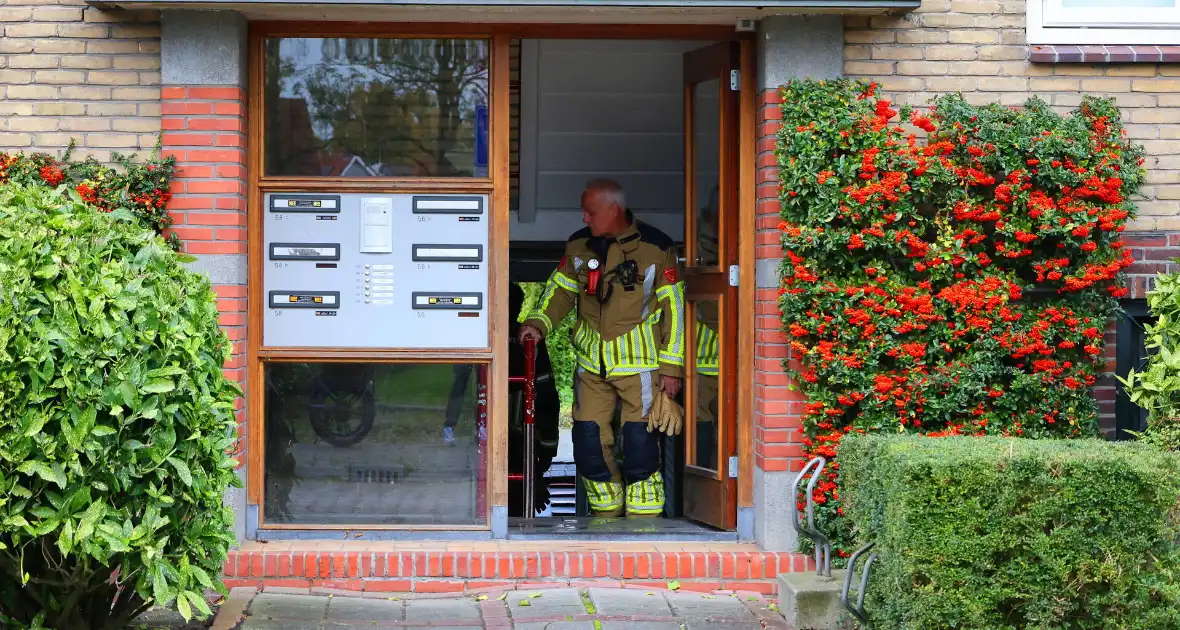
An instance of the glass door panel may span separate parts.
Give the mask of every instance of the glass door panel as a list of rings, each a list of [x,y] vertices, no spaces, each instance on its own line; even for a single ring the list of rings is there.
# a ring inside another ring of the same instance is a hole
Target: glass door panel
[[[737,95],[732,73],[737,66],[737,44],[724,42],[685,53],[684,60],[684,96],[685,118],[685,293],[687,310],[685,407],[686,425],[686,462],[683,488],[685,513],[688,517],[722,529],[736,528],[736,483],[730,475],[730,458],[736,454],[733,390],[736,293],[729,283],[729,265],[734,264],[737,206]]]

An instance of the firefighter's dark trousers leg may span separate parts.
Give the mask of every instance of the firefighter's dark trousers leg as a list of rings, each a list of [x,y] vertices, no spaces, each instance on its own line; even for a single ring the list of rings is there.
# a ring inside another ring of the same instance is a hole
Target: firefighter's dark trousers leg
[[[652,407],[656,375],[652,373],[624,376],[608,380],[580,369],[576,375],[575,392],[573,440],[577,470],[582,476],[591,510],[596,516],[619,516],[626,506],[628,516],[657,516],[663,511],[664,487],[659,471],[659,433],[647,433],[646,418]],[[614,435],[610,425],[617,399],[622,402],[622,428],[621,433],[623,460],[621,469],[614,459]]]

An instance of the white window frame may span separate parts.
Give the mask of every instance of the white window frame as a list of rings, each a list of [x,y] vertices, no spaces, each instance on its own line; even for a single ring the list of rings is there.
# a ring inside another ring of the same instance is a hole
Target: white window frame
[[[1144,8],[1066,8],[1061,0],[1027,0],[1027,40],[1029,45],[1180,45],[1180,2],[1174,7]]]

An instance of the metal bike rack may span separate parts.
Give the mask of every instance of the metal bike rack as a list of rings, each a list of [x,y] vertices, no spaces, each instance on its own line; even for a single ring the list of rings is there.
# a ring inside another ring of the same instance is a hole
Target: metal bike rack
[[[831,548],[829,539],[815,526],[814,509],[814,489],[827,463],[824,457],[816,457],[808,462],[798,474],[792,484],[792,491],[790,505],[792,524],[797,532],[805,535],[811,539],[815,548],[815,558],[817,566],[817,575],[822,578],[831,578]],[[806,523],[801,520],[798,508],[798,495],[800,482],[810,473],[811,477],[807,487],[806,514]]]
[[[509,474],[509,480],[523,480],[524,519],[530,520],[535,518],[535,487],[536,483],[535,458],[535,409],[536,387],[535,358],[537,341],[529,336],[524,340],[525,372],[523,376],[509,376],[509,382],[524,384],[523,399],[524,443],[524,474]]]
[[[848,568],[841,593],[841,601],[845,607],[861,624],[867,630],[869,629],[869,621],[863,605],[871,566],[877,557],[877,553],[871,553],[865,561],[860,580],[856,604],[852,605],[849,601],[849,591],[857,562],[862,555],[872,549],[875,543],[868,543],[853,553],[849,559]]]

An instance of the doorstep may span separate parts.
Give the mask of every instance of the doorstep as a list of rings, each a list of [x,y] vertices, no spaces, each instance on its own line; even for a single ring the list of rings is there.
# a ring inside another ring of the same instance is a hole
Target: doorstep
[[[684,591],[742,590],[776,595],[778,574],[815,569],[811,556],[796,553],[763,551],[755,545],[742,543],[516,541],[442,542],[292,540],[246,543],[230,553],[224,565],[224,581],[228,587],[331,589],[349,591],[437,593],[467,593],[520,588],[567,587],[669,588],[668,581],[675,580]]]

